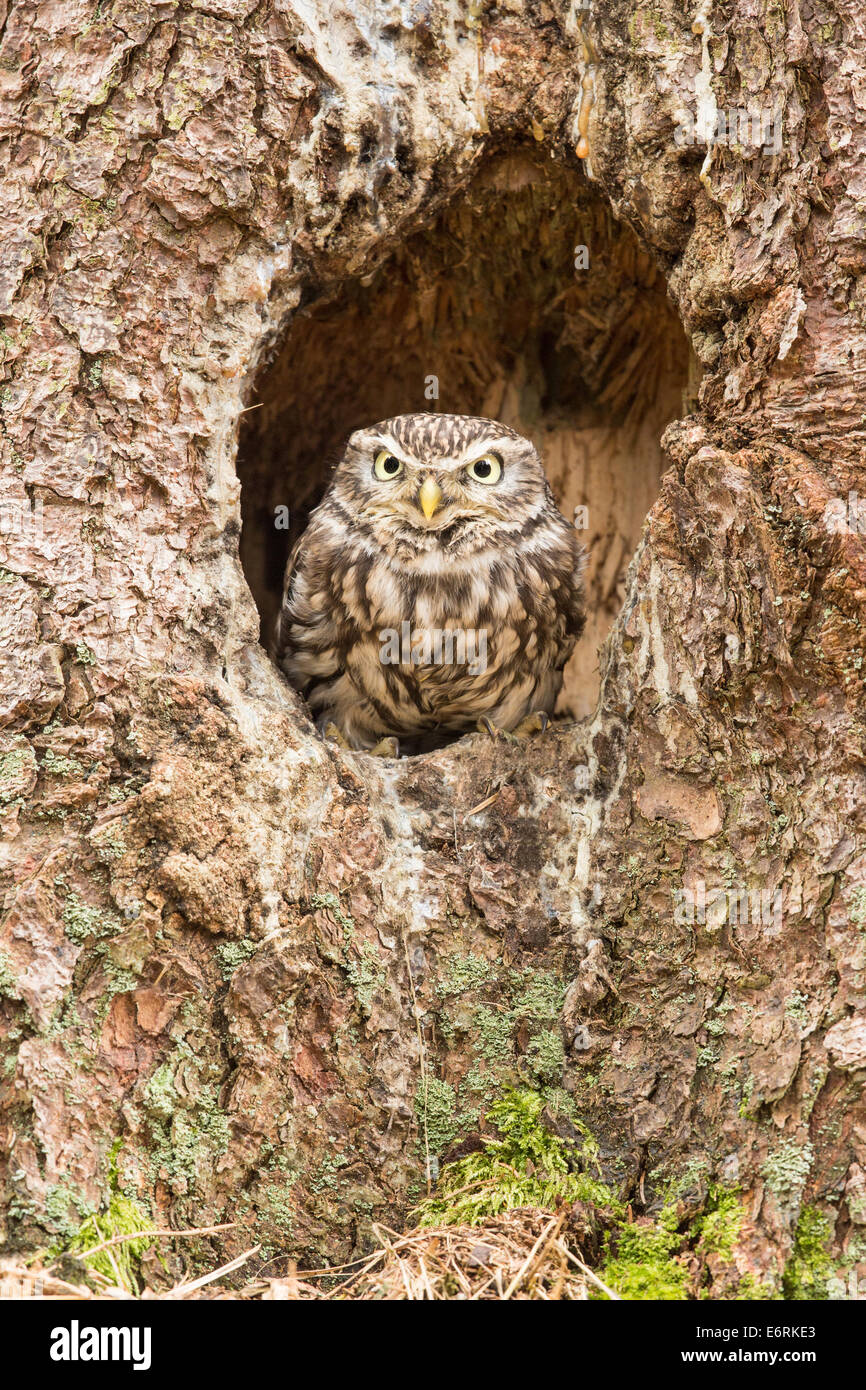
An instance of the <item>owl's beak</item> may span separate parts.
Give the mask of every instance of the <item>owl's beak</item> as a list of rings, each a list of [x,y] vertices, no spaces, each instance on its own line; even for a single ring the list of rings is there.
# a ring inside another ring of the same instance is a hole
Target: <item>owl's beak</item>
[[[418,498],[425,517],[429,521],[436,511],[442,498],[442,491],[432,475],[427,475],[419,491]]]

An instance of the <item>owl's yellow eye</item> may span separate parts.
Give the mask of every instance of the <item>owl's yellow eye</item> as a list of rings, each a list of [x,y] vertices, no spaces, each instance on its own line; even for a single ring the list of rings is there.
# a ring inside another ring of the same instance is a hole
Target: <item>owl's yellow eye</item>
[[[377,454],[374,465],[374,476],[380,480],[391,480],[397,478],[403,471],[403,462],[387,451],[383,450]]]
[[[490,485],[497,483],[502,475],[502,462],[495,453],[487,453],[470,463],[466,470],[468,477],[476,481]]]

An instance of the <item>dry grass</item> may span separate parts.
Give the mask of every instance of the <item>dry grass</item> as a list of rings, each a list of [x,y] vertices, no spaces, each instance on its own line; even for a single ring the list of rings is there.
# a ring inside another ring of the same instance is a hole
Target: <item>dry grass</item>
[[[150,1300],[220,1299],[225,1300],[496,1300],[586,1301],[592,1285],[613,1299],[617,1298],[581,1260],[571,1212],[565,1209],[555,1214],[530,1207],[508,1212],[478,1227],[463,1226],[417,1229],[401,1235],[381,1225],[374,1228],[379,1244],[371,1254],[345,1267],[291,1273],[281,1278],[258,1278],[243,1287],[231,1287],[225,1282],[258,1253],[257,1246],[205,1275],[163,1291],[145,1289],[141,1297]],[[131,1298],[129,1290],[92,1271],[87,1286],[61,1279],[52,1265],[22,1267],[9,1260],[0,1260],[0,1295],[7,1297],[93,1301]]]
[[[478,1227],[462,1226],[419,1229],[400,1236],[380,1226],[376,1228],[382,1243],[357,1272],[323,1296],[343,1300],[481,1300],[538,1299],[546,1301],[586,1300],[590,1282],[609,1292],[575,1253],[566,1210],[557,1214],[526,1208],[511,1211]]]

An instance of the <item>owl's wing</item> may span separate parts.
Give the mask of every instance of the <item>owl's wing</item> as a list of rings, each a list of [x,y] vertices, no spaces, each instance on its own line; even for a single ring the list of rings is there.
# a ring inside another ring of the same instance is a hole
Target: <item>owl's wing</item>
[[[286,569],[282,602],[276,626],[274,658],[297,689],[315,709],[323,704],[331,683],[342,671],[348,642],[344,608],[336,591],[335,545],[331,518],[324,510],[315,517],[291,552]]]
[[[584,547],[575,538],[574,543],[574,556],[571,577],[571,596],[569,618],[569,631],[576,643],[582,634],[585,625],[587,600],[585,574],[587,566],[587,556]]]
[[[586,593],[584,575],[586,564],[585,552],[569,523],[563,522],[566,542],[559,571],[560,579],[554,590],[559,619],[559,631],[558,648],[555,669],[561,670],[569,659],[584,629],[586,617]]]
[[[290,609],[293,583],[298,571],[298,562],[305,536],[303,532],[291,550],[285,570],[281,605],[274,631],[274,659],[281,664],[289,649],[289,634],[291,623],[291,614]]]

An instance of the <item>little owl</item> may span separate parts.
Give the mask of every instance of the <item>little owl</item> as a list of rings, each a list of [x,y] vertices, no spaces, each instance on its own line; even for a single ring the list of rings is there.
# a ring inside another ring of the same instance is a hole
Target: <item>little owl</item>
[[[349,439],[326,494],[289,559],[276,635],[276,658],[327,733],[350,747],[394,755],[400,738],[417,750],[481,725],[491,733],[518,734],[545,727],[562,684],[562,671],[583,628],[585,609],[581,548],[575,530],[557,509],[533,444],[492,419],[410,413],[355,432]]]

